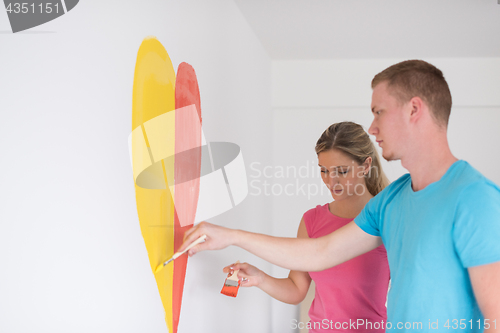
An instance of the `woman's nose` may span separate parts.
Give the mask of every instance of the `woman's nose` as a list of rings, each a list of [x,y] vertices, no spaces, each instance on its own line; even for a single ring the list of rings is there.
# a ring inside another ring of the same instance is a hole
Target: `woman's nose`
[[[329,180],[329,184],[332,186],[336,184],[338,184],[339,180],[338,176],[337,176],[332,173],[331,175],[330,173]]]

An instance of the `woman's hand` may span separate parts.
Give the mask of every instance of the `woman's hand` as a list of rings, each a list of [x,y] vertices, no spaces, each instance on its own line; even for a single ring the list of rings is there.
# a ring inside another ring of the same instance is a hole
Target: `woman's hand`
[[[241,281],[240,286],[245,287],[250,287],[255,286],[260,287],[263,283],[267,275],[267,274],[262,271],[254,266],[247,263],[236,263],[231,265],[224,267],[223,272],[232,274],[234,271],[239,270],[238,277]]]

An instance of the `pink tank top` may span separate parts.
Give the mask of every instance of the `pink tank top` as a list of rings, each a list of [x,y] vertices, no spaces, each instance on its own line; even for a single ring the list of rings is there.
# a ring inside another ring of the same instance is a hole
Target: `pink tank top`
[[[309,332],[380,332],[384,332],[387,315],[385,306],[390,276],[386,248],[382,245],[373,250],[334,267],[320,272],[308,272],[316,285],[315,296],[309,312],[311,320]],[[303,217],[308,234],[310,238],[317,238],[329,234],[353,220],[332,215],[327,204],[307,211]]]

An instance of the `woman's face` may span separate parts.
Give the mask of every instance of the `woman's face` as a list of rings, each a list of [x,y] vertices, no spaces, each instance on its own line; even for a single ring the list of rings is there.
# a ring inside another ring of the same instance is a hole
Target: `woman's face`
[[[369,165],[359,165],[357,163],[344,153],[336,149],[332,149],[318,154],[318,163],[321,169],[321,176],[323,181],[331,192],[332,196],[336,201],[345,199],[357,195],[363,195],[366,191],[365,174],[369,169]]]

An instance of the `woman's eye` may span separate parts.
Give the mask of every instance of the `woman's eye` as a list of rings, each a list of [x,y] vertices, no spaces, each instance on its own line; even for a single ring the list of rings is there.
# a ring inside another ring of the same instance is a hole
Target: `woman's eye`
[[[321,170],[321,173],[325,173],[326,175],[327,171],[325,170]]]

